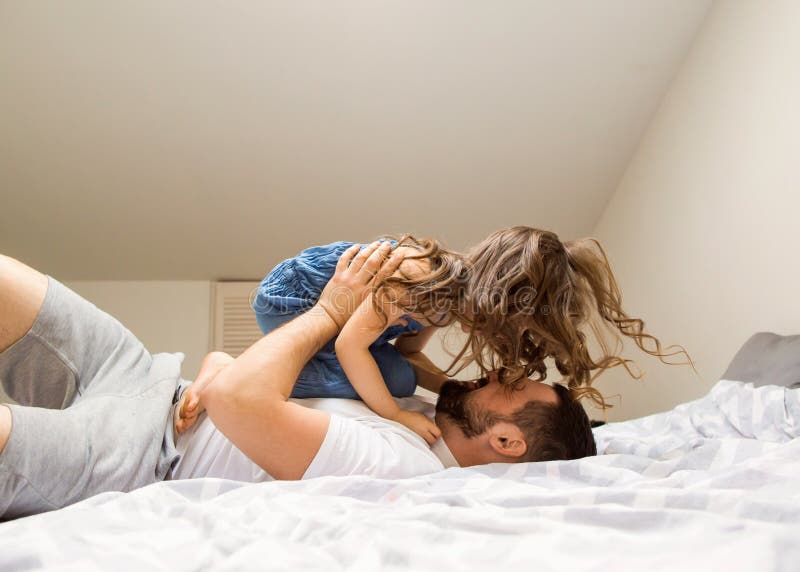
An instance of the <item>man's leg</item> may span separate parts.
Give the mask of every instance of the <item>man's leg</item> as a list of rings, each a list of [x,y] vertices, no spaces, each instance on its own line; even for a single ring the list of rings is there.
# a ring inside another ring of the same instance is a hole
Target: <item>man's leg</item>
[[[48,278],[43,274],[10,257],[0,255],[0,381],[4,390],[14,401],[26,405],[59,408],[70,402],[75,393],[74,372],[44,355],[43,350],[49,352],[31,332],[45,301],[48,288]],[[23,378],[32,382],[24,385],[17,381]]]
[[[10,409],[4,405],[0,405],[0,453],[1,455],[8,440],[12,426],[12,421]]]
[[[7,393],[19,404],[0,407],[0,440],[6,441],[0,453],[0,520],[58,508],[103,491],[131,490],[164,478],[176,453],[171,435],[171,402],[180,374],[181,356],[170,354],[151,355],[131,332],[113,318],[53,279],[44,276],[9,258],[1,259],[0,298],[11,314],[2,318],[4,351],[0,355],[0,378]]]
[[[82,395],[92,392],[125,392],[117,387],[125,376],[109,376],[111,368],[146,370],[152,360],[150,354],[137,338],[118,321],[57,281],[38,272],[11,258],[1,257],[0,264],[0,344],[4,349],[0,354],[0,381],[6,394],[20,405],[58,409],[66,408]]]
[[[47,287],[47,280],[46,276],[16,260],[0,254],[0,354],[23,337],[33,324],[45,298]]]

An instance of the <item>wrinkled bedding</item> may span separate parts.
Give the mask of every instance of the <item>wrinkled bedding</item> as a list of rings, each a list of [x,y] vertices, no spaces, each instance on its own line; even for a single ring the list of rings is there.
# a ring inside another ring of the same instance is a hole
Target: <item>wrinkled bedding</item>
[[[159,483],[131,493],[106,493],[59,511],[0,524],[0,570],[36,569],[69,570],[415,570],[710,570],[739,571],[798,570],[800,558],[800,391],[773,386],[760,387],[722,380],[704,397],[661,414],[595,428],[600,456],[574,461],[458,468],[408,480],[383,480],[361,477],[329,477],[300,482],[242,483],[211,479]]]

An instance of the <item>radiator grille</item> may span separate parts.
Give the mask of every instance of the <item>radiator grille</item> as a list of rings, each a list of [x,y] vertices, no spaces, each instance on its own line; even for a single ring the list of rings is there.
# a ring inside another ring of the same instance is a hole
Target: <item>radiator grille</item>
[[[235,357],[239,355],[262,336],[256,321],[252,306],[252,301],[259,283],[254,281],[239,281],[235,282],[216,282],[213,287],[213,330],[212,349],[226,352]]]

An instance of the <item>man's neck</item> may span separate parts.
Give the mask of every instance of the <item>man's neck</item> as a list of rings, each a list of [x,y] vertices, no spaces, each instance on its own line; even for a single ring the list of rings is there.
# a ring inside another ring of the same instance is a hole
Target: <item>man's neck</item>
[[[444,437],[436,440],[431,446],[432,452],[437,456],[444,466],[446,468],[461,466],[460,464],[449,447]]]

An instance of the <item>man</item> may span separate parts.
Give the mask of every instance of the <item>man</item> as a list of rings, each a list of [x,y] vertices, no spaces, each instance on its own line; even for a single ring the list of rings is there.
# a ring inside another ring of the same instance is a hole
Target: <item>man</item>
[[[238,358],[225,366],[197,393],[209,416],[173,443],[172,403],[180,378],[180,355],[150,354],[134,336],[118,322],[54,280],[10,258],[0,257],[0,378],[6,391],[19,405],[0,406],[0,518],[12,518],[59,508],[104,491],[128,491],[168,477],[185,478],[213,475],[241,479],[243,463],[249,463],[249,480],[308,478],[332,474],[361,474],[393,478],[429,473],[449,466],[581,457],[596,452],[586,413],[564,390],[525,380],[513,389],[499,385],[495,379],[468,384],[446,381],[432,373],[426,383],[442,386],[435,419],[444,436],[431,448],[408,428],[376,416],[354,400],[348,413],[329,413],[341,400],[310,400],[316,409],[288,399],[298,373],[311,356],[336,335],[371,289],[372,282],[394,272],[402,260],[399,255],[386,260],[387,249],[374,246],[344,254],[315,307],[256,342]],[[203,447],[192,447],[202,439],[226,450],[232,465],[204,462]]]

